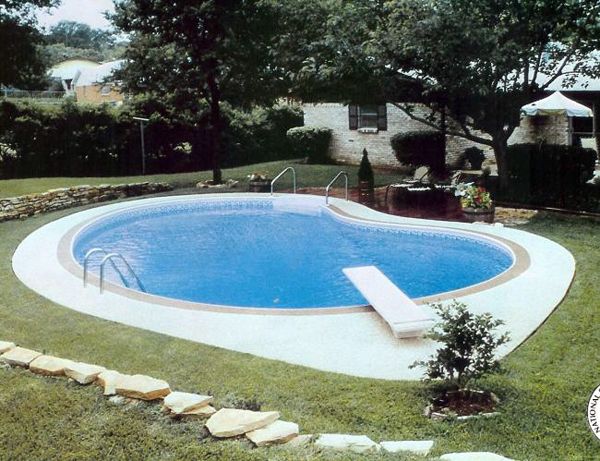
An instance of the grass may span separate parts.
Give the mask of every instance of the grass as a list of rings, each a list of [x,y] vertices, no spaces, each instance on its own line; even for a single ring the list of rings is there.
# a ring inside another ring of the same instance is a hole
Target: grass
[[[40,192],[55,188],[87,184],[91,185],[108,184],[117,184],[142,181],[167,182],[176,188],[185,188],[194,187],[197,182],[212,179],[212,173],[208,171],[197,172],[124,177],[95,177],[67,178],[61,177],[0,180],[0,198],[11,197]],[[352,187],[357,185],[357,178],[358,166],[312,165],[302,164],[287,160],[240,167],[223,170],[223,179],[233,179],[242,182],[241,187],[246,187],[248,175],[254,172],[262,172],[273,178],[287,166],[293,165],[297,173],[298,187],[325,187],[335,174],[342,169],[349,173],[349,183]],[[405,175],[392,171],[376,171],[375,177],[377,184],[387,184],[399,181]],[[291,187],[291,174],[281,179],[281,187]]]
[[[456,451],[492,451],[519,460],[586,460],[598,457],[598,442],[586,427],[586,407],[589,394],[599,384],[597,346],[600,342],[600,329],[596,328],[600,295],[600,244],[597,221],[542,214],[524,228],[557,241],[574,253],[579,271],[566,300],[534,335],[504,361],[508,373],[488,380],[485,385],[503,398],[500,417],[459,423],[431,422],[420,415],[428,396],[421,383],[381,381],[327,373],[181,340],[80,314],[52,303],[24,287],[11,272],[11,256],[19,242],[38,226],[79,210],[66,210],[30,219],[0,223],[0,338],[64,357],[97,363],[128,373],[142,372],[169,381],[174,389],[214,394],[217,405],[236,400],[258,400],[265,410],[278,409],[283,419],[298,422],[303,432],[342,432],[368,435],[375,440],[435,439],[435,455]],[[62,379],[42,378],[20,369],[0,369],[0,459],[194,459],[227,460],[393,460],[410,458],[381,454],[367,456],[321,452],[312,448],[294,452],[279,448],[253,449],[243,440],[218,442],[205,437],[201,422],[173,422],[161,414],[158,405],[142,403],[134,406],[115,406],[103,398],[98,387],[80,387]]]

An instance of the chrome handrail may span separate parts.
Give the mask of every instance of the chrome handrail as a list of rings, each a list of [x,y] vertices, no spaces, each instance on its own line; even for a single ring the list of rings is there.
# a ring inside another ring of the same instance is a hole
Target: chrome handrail
[[[345,200],[348,201],[348,174],[344,171],[340,171],[330,182],[327,186],[326,189],[326,205],[328,205],[329,193],[331,187],[339,177],[343,175],[345,178]]]
[[[101,294],[103,292],[104,284],[104,279],[105,265],[108,261],[112,262],[112,258],[118,258],[124,263],[128,270],[134,277],[141,291],[146,292],[145,288],[139,278],[130,265],[121,254],[117,253],[108,253],[103,259],[100,265],[100,283],[99,285]],[[117,268],[117,271],[121,276],[123,278],[121,271]],[[116,266],[113,262],[113,267],[117,267]],[[128,285],[124,282],[126,287]]]
[[[295,194],[297,189],[296,184],[296,173],[294,168],[290,166],[288,167],[287,167],[274,178],[271,182],[271,187],[270,194],[273,195],[275,182],[280,178],[288,171],[292,171],[293,179],[293,193]]]
[[[83,263],[83,286],[85,287],[87,286],[88,270],[88,265],[90,257],[97,253],[101,253],[107,256],[108,252],[100,247],[90,249],[85,255]],[[112,260],[110,260],[111,263],[116,272],[118,273],[124,285],[127,285],[126,281],[123,275]]]

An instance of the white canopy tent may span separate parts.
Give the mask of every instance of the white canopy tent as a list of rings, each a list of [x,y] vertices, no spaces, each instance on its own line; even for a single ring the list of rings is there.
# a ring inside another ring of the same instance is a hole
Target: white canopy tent
[[[528,116],[541,116],[562,115],[566,115],[570,117],[593,117],[593,111],[586,106],[568,98],[558,91],[557,91],[547,97],[542,99],[525,105],[521,107],[521,113]]]

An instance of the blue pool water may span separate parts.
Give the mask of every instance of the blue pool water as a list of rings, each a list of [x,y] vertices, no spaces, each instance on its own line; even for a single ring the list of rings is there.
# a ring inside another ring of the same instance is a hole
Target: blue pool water
[[[121,253],[133,267],[149,293],[166,297],[205,303],[249,307],[298,308],[361,305],[367,303],[342,272],[343,267],[375,265],[412,298],[421,297],[466,287],[490,279],[509,268],[513,261],[511,254],[499,245],[461,235],[403,228],[384,228],[373,225],[347,222],[326,211],[303,214],[276,210],[270,200],[224,200],[217,202],[198,200],[132,209],[102,218],[85,228],[76,238],[73,248],[74,257],[81,263],[86,252],[94,247]],[[91,271],[97,273],[100,256],[91,260]],[[119,280],[109,267],[108,276],[114,283]]]

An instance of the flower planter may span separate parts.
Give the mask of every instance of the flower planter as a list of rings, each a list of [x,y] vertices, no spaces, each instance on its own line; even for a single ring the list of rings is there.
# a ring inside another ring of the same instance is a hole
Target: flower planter
[[[463,213],[466,220],[471,223],[475,222],[479,222],[494,223],[495,211],[494,207],[488,208],[479,208],[463,207]]]
[[[435,420],[455,419],[460,421],[476,417],[489,417],[498,415],[499,413],[495,411],[500,401],[494,393],[468,389],[460,389],[462,390],[447,391],[434,400],[431,404],[426,407],[423,414],[425,416]]]
[[[249,181],[249,192],[270,192],[271,185],[271,181],[269,180],[262,180],[260,181]]]
[[[370,186],[369,181],[359,181],[359,203],[369,206],[373,205],[375,201],[374,188]]]

